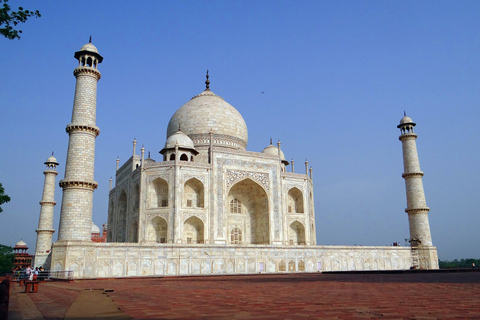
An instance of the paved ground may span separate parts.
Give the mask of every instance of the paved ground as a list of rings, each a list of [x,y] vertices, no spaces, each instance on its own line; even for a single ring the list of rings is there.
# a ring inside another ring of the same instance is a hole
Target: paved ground
[[[155,278],[87,280],[71,282],[52,282],[41,285],[38,293],[20,293],[21,288],[14,284],[12,288],[9,319],[125,319],[304,319],[308,318],[351,319],[480,319],[480,272],[412,273],[401,274],[389,273],[367,274],[301,274]]]

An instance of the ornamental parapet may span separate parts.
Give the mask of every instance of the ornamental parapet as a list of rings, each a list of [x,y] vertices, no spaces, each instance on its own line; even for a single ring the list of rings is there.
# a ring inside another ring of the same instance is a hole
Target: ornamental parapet
[[[96,69],[92,67],[82,66],[80,66],[75,69],[74,70],[74,76],[76,77],[80,75],[89,75],[94,76],[97,80],[98,81],[101,77],[101,73]]]
[[[66,132],[70,134],[74,131],[84,131],[92,133],[96,136],[95,137],[99,135],[100,131],[100,130],[98,127],[89,125],[77,124],[68,124],[66,128]]]
[[[406,208],[405,211],[406,213],[410,214],[427,213],[431,210],[427,207],[423,207],[425,208]]]
[[[64,189],[67,188],[77,188],[82,189],[93,190],[97,188],[99,184],[95,181],[88,181],[72,180],[68,180],[64,179],[59,182],[59,186]]]
[[[299,173],[285,172],[281,172],[281,177],[292,178],[309,179],[309,176],[305,174]]]
[[[413,133],[406,133],[401,135],[400,134],[399,139],[400,141],[408,139],[416,139],[418,137],[417,134]]]
[[[424,175],[424,173],[422,172],[414,172],[410,173],[404,173],[403,172],[402,177],[406,179],[414,177],[423,177]]]
[[[56,205],[56,201],[43,201],[43,200],[39,202],[40,205],[49,204]]]

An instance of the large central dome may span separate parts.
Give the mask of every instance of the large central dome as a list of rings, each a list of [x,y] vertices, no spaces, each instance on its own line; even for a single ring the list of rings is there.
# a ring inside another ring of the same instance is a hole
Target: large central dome
[[[175,112],[169,122],[167,130],[167,139],[180,130],[192,139],[196,147],[201,146],[206,146],[210,144],[210,133],[213,133],[213,145],[235,148],[245,150],[248,142],[248,133],[246,124],[240,113],[231,105],[208,89],[194,97]]]

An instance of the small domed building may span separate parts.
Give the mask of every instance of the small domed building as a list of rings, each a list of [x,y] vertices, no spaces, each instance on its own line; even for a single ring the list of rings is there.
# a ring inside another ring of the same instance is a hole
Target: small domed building
[[[248,134],[247,126],[241,114],[230,104],[210,90],[207,73],[206,89],[179,108],[169,121],[164,148],[159,151],[163,159],[157,162],[150,158],[144,160],[144,151],[139,155],[134,155],[116,171],[115,185],[109,196],[108,223],[109,227],[107,241],[112,242],[167,243],[184,244],[275,245],[315,245],[315,230],[313,192],[313,183],[308,172],[300,173],[287,172],[288,162],[280,148],[271,144],[261,152],[247,152]]]
[[[15,269],[19,269],[26,268],[32,265],[32,263],[33,255],[31,255],[27,253],[28,247],[26,243],[22,240],[18,241],[20,242],[17,242],[13,249],[14,253],[14,263]]]

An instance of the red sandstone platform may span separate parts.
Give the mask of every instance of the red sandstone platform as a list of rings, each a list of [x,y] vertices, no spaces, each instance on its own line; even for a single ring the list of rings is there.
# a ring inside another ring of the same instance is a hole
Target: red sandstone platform
[[[480,272],[408,272],[410,273],[302,274],[153,278],[94,280],[81,280],[70,283],[64,282],[53,282],[41,285],[38,293],[19,293],[17,285],[12,287],[10,319],[116,319],[320,319],[480,319]],[[23,315],[18,303],[21,299],[23,308],[33,309],[30,315]]]

